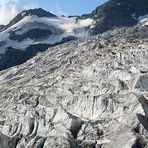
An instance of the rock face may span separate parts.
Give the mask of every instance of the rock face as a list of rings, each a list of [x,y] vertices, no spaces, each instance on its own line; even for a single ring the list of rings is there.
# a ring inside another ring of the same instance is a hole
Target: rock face
[[[111,38],[107,41],[103,35],[69,42],[49,49],[45,52],[39,54],[22,65],[5,70],[0,72],[0,123],[0,130],[1,136],[0,140],[1,148],[34,148],[38,147],[43,148],[101,148],[133,148],[146,147],[148,143],[147,134],[148,125],[147,127],[148,87],[148,60],[147,62],[148,54],[148,40],[144,39],[139,39]]]
[[[139,17],[148,14],[148,1],[146,0],[109,0],[108,2],[103,5],[96,8],[89,16],[90,17],[94,18],[96,21],[96,25],[94,29],[93,30],[93,34],[97,34],[115,28],[115,27],[132,26],[136,24],[137,24],[138,20]]]

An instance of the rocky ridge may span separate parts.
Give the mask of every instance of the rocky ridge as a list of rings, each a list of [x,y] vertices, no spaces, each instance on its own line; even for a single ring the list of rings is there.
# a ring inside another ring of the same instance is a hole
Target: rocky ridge
[[[109,1],[102,5],[97,7],[91,14],[84,16],[84,18],[86,17],[90,17],[94,19],[96,23],[96,24],[92,30],[92,34],[96,34],[106,32],[104,31],[110,30],[121,27],[128,27],[137,25],[138,22],[140,17],[148,14],[148,1],[146,0],[109,0]]]

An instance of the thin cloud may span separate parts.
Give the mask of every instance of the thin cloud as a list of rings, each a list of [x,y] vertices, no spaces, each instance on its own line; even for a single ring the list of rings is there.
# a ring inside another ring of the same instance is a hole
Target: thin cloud
[[[9,23],[10,20],[13,19],[14,15],[15,17],[19,11],[18,2],[18,0],[0,0],[0,24],[5,24]]]

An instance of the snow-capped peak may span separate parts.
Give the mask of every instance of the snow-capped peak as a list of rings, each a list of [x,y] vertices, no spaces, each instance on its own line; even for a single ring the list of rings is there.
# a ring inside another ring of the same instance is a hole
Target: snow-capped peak
[[[36,9],[32,10],[24,11],[22,13],[18,14],[18,16],[14,18],[0,34],[0,62],[4,59],[6,54],[16,54],[16,52],[20,52],[23,51],[24,56],[26,52],[27,59],[21,62],[20,63],[21,60],[17,60],[17,58],[21,57],[19,53],[18,56],[14,61],[18,61],[14,63],[20,64],[24,62],[36,54],[37,52],[46,50],[48,47],[52,46],[69,41],[73,39],[84,37],[88,35],[87,31],[89,27],[93,24],[93,19],[89,18],[84,19],[77,17],[58,17],[47,12],[41,9]],[[25,59],[23,55],[22,59],[24,58]],[[45,13],[45,15],[42,14]],[[48,15],[49,13],[50,17]],[[9,62],[12,63],[14,62]]]

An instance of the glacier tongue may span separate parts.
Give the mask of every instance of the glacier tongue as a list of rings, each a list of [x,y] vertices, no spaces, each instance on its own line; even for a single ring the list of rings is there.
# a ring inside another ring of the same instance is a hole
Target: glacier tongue
[[[105,40],[96,36],[88,38],[70,42],[51,48],[43,53],[40,53],[32,59],[21,65],[0,72],[0,122],[0,148],[33,148],[37,147],[50,148],[89,148],[93,147],[114,148],[130,148],[142,144],[146,145],[147,125],[147,109],[148,105],[147,101],[148,93],[147,94],[148,86],[148,48],[148,40],[140,39],[128,40],[120,38],[113,38]]]

